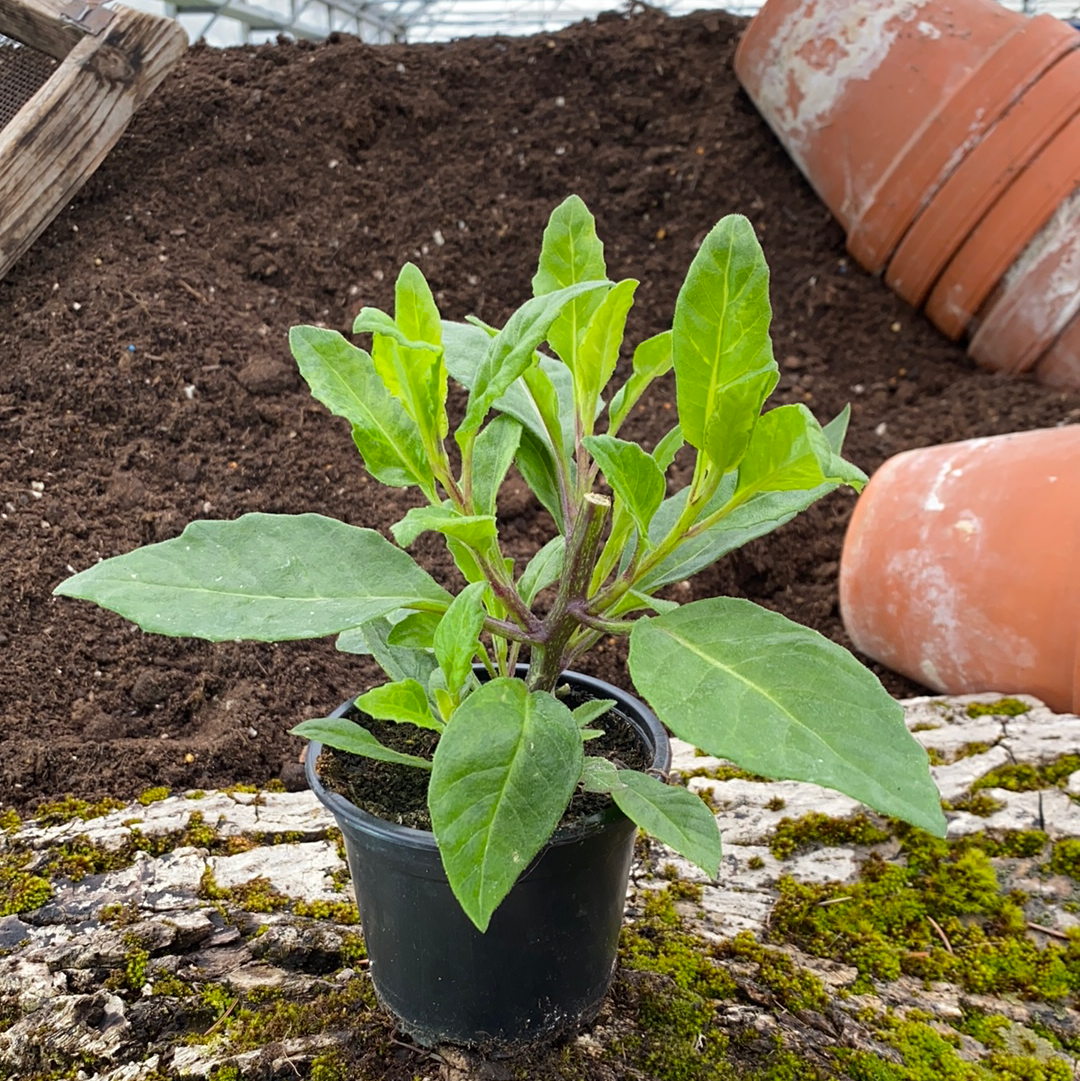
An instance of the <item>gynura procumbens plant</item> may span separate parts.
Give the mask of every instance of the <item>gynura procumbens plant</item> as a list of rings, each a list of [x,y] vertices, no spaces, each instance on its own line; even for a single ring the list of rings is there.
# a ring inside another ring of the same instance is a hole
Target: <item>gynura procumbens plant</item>
[[[392,751],[352,720],[309,719],[293,730],[341,750],[429,770],[429,813],[449,881],[464,910],[481,931],[512,884],[553,833],[577,786],[608,794],[634,822],[715,876],[721,854],[717,826],[706,806],[688,791],[585,753],[611,702],[592,702],[571,711],[557,693],[560,675],[605,636],[629,636],[629,668],[635,687],[675,735],[756,773],[829,785],[879,810],[940,834],[945,824],[925,753],[905,729],[902,709],[851,655],[822,636],[742,599],[712,598],[681,605],[655,595],[778,526],[841,484],[860,489],[866,476],[840,456],[848,412],[822,427],[802,404],[762,410],[779,377],[769,338],[768,267],[747,219],[727,216],[705,237],[678,296],[671,328],[635,346],[629,378],[610,389],[638,281],[609,282],[593,218],[579,197],[570,197],[550,216],[530,298],[500,328],[443,321],[420,269],[407,263],[396,282],[394,316],[365,307],[352,329],[373,335],[370,355],[333,331],[301,325],[290,332],[291,349],[316,399],[347,421],[368,473],[385,485],[415,488],[423,501],[390,528],[394,539],[314,514],[247,514],[232,522],[191,522],[180,537],[104,561],[60,584],[57,593],[92,600],[154,632],[211,639],[287,640],[337,634],[340,650],[373,654],[391,680],[356,699],[359,709],[374,718],[423,726],[439,733],[433,761]],[[520,569],[503,555],[496,524],[499,486],[514,466],[550,513],[559,532]],[[651,383],[674,367],[679,421],[651,451],[618,434]],[[426,530],[441,533],[467,585],[453,597],[404,551]],[[468,389],[467,407],[448,453],[447,388],[450,377]],[[690,482],[669,496],[665,473],[684,445],[695,461]],[[528,660],[527,679],[514,677],[517,661]],[[481,683],[472,672],[478,661],[490,677]]]

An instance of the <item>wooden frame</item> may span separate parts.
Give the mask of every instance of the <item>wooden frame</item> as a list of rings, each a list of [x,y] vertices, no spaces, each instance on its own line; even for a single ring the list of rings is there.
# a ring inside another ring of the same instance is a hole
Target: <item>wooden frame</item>
[[[61,61],[53,74],[7,125],[0,129],[0,277],[24,253],[95,170],[125,130],[135,111],[188,49],[187,35],[176,21],[121,7],[104,9],[97,0],[0,0],[0,33]]]

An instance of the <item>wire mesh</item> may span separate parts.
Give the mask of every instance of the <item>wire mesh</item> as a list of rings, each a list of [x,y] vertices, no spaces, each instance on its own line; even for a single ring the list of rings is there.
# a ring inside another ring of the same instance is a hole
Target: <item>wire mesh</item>
[[[0,128],[5,127],[46,82],[57,68],[58,62],[47,54],[6,37],[0,36]]]

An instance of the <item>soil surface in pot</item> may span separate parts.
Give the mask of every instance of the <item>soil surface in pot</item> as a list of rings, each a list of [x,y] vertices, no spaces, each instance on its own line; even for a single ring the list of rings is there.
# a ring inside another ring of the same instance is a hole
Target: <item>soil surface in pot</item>
[[[431,821],[427,801],[429,773],[410,766],[386,762],[325,748],[317,763],[319,776],[325,786],[376,817],[422,830],[431,830]],[[588,726],[602,733],[586,741],[585,754],[606,758],[621,769],[647,770],[651,760],[645,746],[631,725],[619,711],[611,710]],[[413,725],[376,720],[354,708],[349,716],[373,734],[379,742],[391,749],[431,760],[438,742],[438,733]],[[605,810],[612,802],[610,796],[577,789],[559,825],[569,827]],[[563,699],[571,709],[590,700],[590,696],[572,690]]]
[[[973,436],[1080,421],[1080,395],[977,371],[965,354],[845,255],[842,231],[809,189],[736,83],[730,64],[743,21],[717,12],[673,18],[645,9],[530,38],[487,38],[424,46],[368,46],[350,38],[219,51],[196,47],[145,106],[98,172],[0,285],[0,801],[21,811],[70,792],[83,799],[134,796],[151,786],[204,788],[298,777],[299,740],[286,734],[300,719],[321,716],[378,675],[367,659],[337,654],[332,641],[219,645],[143,636],[116,616],[49,594],[73,568],[176,534],[193,518],[309,510],[384,529],[417,501],[409,491],[381,488],[364,475],[345,424],[314,403],[296,374],[285,340],[291,324],[317,321],[346,332],[361,305],[391,306],[395,272],[409,258],[423,267],[445,316],[500,321],[527,295],[546,216],[570,192],[578,192],[596,213],[612,276],[641,279],[630,329],[634,341],[667,327],[682,276],[704,232],[722,215],[735,210],[751,217],[773,270],[774,342],[783,377],[773,402],[805,402],[824,422],[852,402],[848,455],[868,471],[902,449]],[[771,537],[753,543],[669,595],[680,601],[722,593],[748,597],[845,642],[837,605],[836,567],[852,498],[837,492]],[[550,536],[551,523],[519,480],[510,482],[500,504],[507,549],[521,562]],[[673,385],[665,383],[636,411],[623,432],[652,446],[673,424]],[[609,640],[577,667],[629,689],[624,644]],[[456,572],[437,539],[418,540],[418,557],[440,581],[455,586]],[[919,692],[917,685],[881,672],[897,696]]]

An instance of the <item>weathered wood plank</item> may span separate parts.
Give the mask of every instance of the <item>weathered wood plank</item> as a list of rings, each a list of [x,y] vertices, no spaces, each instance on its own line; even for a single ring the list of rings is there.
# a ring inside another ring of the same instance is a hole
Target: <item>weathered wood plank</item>
[[[87,29],[62,16],[59,3],[51,3],[47,0],[0,0],[0,33],[38,49],[62,61],[76,44],[86,36]]]
[[[0,278],[21,255],[93,173],[126,128],[135,111],[187,49],[186,33],[175,21],[118,7],[108,29],[99,37],[81,36],[51,78],[0,133]]]

